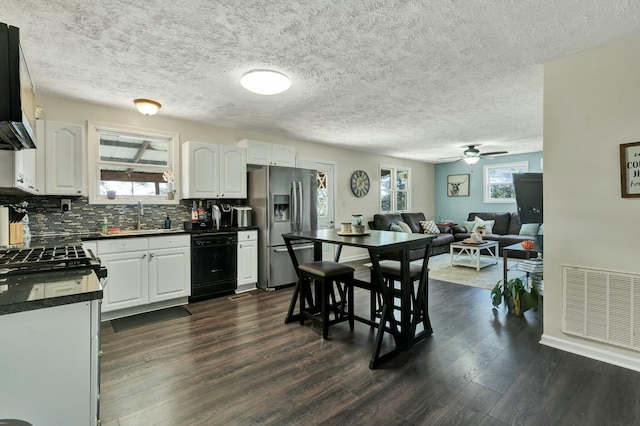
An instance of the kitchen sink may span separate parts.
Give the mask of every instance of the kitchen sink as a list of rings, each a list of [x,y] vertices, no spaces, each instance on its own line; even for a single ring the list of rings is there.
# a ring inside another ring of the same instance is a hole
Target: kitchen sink
[[[142,229],[140,230],[120,230],[119,232],[109,233],[100,233],[101,236],[106,237],[112,237],[134,235],[143,235],[162,234],[184,232],[182,229]]]

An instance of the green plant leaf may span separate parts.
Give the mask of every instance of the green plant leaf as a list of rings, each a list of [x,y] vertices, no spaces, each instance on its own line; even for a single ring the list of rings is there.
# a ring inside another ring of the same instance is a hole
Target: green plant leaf
[[[530,293],[526,291],[523,291],[520,295],[520,306],[521,312],[525,312],[530,309],[534,306],[534,299]]]
[[[502,285],[502,280],[501,280],[497,282],[497,283],[494,287],[491,292],[492,303],[494,307],[498,307],[501,304],[503,296],[502,291],[503,286]]]

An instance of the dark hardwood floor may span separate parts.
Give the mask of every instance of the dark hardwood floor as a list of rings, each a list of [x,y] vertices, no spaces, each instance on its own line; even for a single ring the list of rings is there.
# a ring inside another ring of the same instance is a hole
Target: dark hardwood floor
[[[103,425],[284,425],[288,424],[359,425],[489,425],[520,424],[543,425],[631,425],[640,423],[640,374],[540,345],[542,311],[526,313],[524,319],[507,315],[505,307],[493,311],[488,290],[431,280],[429,294],[433,336],[375,370],[368,369],[374,334],[370,328],[357,322],[353,333],[345,322],[332,327],[328,341],[323,341],[318,329],[293,323],[283,324],[293,288],[272,292],[254,291],[248,296],[234,300],[224,297],[187,305],[193,315],[117,333],[105,322],[102,332],[101,418]],[[356,291],[357,309],[364,317],[368,308],[368,293]]]

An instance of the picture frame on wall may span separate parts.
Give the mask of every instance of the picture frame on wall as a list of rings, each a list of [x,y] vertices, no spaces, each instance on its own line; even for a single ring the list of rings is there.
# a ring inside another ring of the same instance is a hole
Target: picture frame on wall
[[[469,186],[470,174],[459,174],[455,175],[447,175],[447,196],[452,197],[458,197],[469,196]]]
[[[634,142],[632,143],[620,144],[620,161],[621,183],[621,196],[624,198],[640,197],[640,142]]]

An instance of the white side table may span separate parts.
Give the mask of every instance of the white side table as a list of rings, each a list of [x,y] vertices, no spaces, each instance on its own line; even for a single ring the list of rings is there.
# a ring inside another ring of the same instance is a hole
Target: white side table
[[[486,241],[479,244],[472,244],[460,242],[455,242],[450,244],[451,267],[455,265],[459,266],[474,267],[477,271],[486,266],[493,265],[498,263],[497,253],[498,253],[498,241]],[[489,254],[489,256],[482,257],[479,252],[485,248]]]

